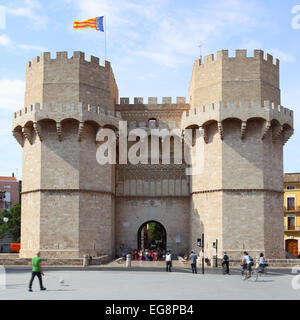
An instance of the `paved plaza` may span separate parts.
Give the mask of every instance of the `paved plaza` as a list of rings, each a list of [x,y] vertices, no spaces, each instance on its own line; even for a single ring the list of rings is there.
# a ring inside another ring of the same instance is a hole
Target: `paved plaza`
[[[122,267],[116,268],[101,266],[84,269],[79,267],[45,267],[45,275],[43,279],[47,291],[40,292],[37,277],[33,286],[33,292],[28,292],[28,283],[30,279],[30,267],[6,267],[6,289],[0,289],[0,300],[27,299],[54,299],[62,300],[66,299],[127,300],[160,300],[165,299],[176,300],[231,299],[300,299],[300,290],[292,289],[292,280],[294,276],[290,270],[269,270],[269,275],[259,278],[257,282],[249,280],[241,280],[238,269],[232,270],[231,275],[222,276],[220,269],[207,269],[205,274],[191,274],[188,268],[175,268],[173,273],[166,273],[163,268],[136,268],[129,269]],[[60,280],[64,280],[64,284],[60,285]]]

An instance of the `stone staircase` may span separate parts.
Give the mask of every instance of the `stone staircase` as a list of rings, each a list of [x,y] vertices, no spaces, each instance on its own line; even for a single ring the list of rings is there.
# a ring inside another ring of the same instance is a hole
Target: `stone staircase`
[[[167,266],[166,265],[165,261],[136,261],[132,260],[131,263],[131,267],[139,268],[164,268]],[[189,267],[188,261],[187,261],[180,257],[178,257],[178,259],[172,261],[172,265],[173,267],[182,268]],[[107,264],[104,265],[107,267],[126,267],[126,261],[121,258],[119,258]]]

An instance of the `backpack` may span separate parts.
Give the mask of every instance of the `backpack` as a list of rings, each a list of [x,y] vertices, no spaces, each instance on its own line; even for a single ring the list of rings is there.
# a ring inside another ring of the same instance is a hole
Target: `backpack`
[[[249,265],[252,266],[254,265],[254,260],[250,255],[249,258],[249,262],[250,260]]]
[[[223,257],[223,261],[227,262],[228,260],[229,262],[229,258],[228,255],[225,254]]]

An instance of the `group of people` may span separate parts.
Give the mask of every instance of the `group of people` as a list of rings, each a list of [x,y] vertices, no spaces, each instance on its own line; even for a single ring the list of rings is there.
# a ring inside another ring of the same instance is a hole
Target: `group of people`
[[[148,249],[144,249],[138,250],[136,249],[132,251],[132,260],[137,261],[162,261],[166,253],[164,250],[158,249],[152,250]]]
[[[252,269],[252,266],[254,266],[254,259],[247,253],[249,252],[244,251],[242,258],[241,265],[243,272],[246,272],[248,278],[249,277],[250,277]],[[258,258],[258,272],[263,272],[265,267],[268,265],[266,261],[263,253],[260,253],[259,257]],[[222,266],[225,270],[224,274],[229,274],[229,257],[226,252],[224,252],[222,260]]]
[[[243,272],[246,272],[247,279],[248,278],[251,276],[252,266],[254,265],[254,261],[252,257],[245,251],[243,254],[241,266],[242,266]],[[260,253],[258,260],[258,272],[263,272],[265,267],[268,265],[266,261],[263,253]]]
[[[134,250],[132,253],[132,259],[138,261],[158,261],[164,259],[166,263],[166,271],[171,273],[172,269],[172,255],[169,250],[165,252],[159,249],[157,250],[147,250]],[[37,276],[39,280],[40,286],[40,290],[47,290],[43,286],[42,279],[43,271],[41,262],[42,262],[39,251],[36,256],[32,260],[32,274],[29,285],[29,291],[32,292],[32,284],[35,277]],[[247,273],[247,277],[251,277],[251,272],[254,261],[252,257],[245,251],[243,254],[241,264],[243,271]],[[187,254],[185,255],[185,259],[189,259],[190,265],[191,265],[192,273],[197,274],[197,263],[198,255],[192,250],[189,255]],[[222,266],[225,271],[224,274],[229,274],[229,264],[230,260],[228,255],[225,251],[222,258]],[[260,253],[258,260],[258,272],[263,272],[267,264],[263,253]]]
[[[243,271],[247,273],[247,277],[251,277],[250,276],[252,269],[251,269],[254,264],[254,261],[252,257],[245,251],[243,254],[241,264]],[[197,274],[197,262],[198,256],[193,250],[188,256],[186,253],[185,257],[186,261],[188,259],[190,263],[192,272],[193,273]],[[222,265],[224,272],[224,274],[230,274],[229,269],[229,264],[230,260],[229,256],[226,251],[223,254],[222,261]],[[258,260],[258,272],[263,272],[265,267],[268,265],[264,257],[264,253],[260,253]]]

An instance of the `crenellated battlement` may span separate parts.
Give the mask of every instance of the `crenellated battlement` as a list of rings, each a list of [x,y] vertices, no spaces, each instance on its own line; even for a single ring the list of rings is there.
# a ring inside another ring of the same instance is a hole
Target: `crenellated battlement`
[[[162,97],[161,102],[158,101],[158,97],[148,97],[148,105],[159,105],[182,104],[186,104],[186,97],[176,97],[176,102],[174,103],[173,104],[172,97]],[[142,97],[134,97],[134,99],[132,105],[141,105],[145,104],[144,102],[144,98]],[[121,97],[120,100],[120,105],[130,105],[130,98],[126,97]]]
[[[241,49],[237,49],[233,57],[230,56],[228,50],[217,51],[216,55],[212,54],[195,61],[189,89],[189,102],[192,108],[196,108],[200,103],[207,104],[214,103],[218,101],[260,100],[262,104],[266,100],[274,101],[276,104],[280,104],[279,69],[279,60],[273,58],[273,56],[261,50],[254,50],[252,56],[247,55],[247,50]]]
[[[104,60],[104,65],[101,65],[98,57],[91,56],[89,60],[86,60],[84,52],[78,51],[73,52],[73,55],[69,57],[67,51],[57,52],[55,57],[51,57],[51,52],[45,52],[31,61],[27,63],[26,74],[26,78],[25,105],[30,105],[38,101],[42,104],[46,102],[60,102],[67,103],[71,102],[76,103],[83,101],[92,104],[103,104],[113,110],[118,97],[118,90],[117,86],[110,62]]]
[[[66,51],[62,51],[64,52],[56,52],[56,57],[52,58],[50,52],[45,52],[38,56],[32,59],[32,61],[27,62],[27,69],[34,68],[35,66],[39,66],[38,67],[42,64],[56,64],[77,63],[81,63],[93,66],[94,67],[102,67],[100,68],[110,67],[110,62],[106,61],[104,61],[104,65],[100,65],[100,60],[99,58],[91,55],[89,60],[85,60],[85,53],[80,51],[74,51],[72,56],[70,57],[68,56],[68,52]]]
[[[287,125],[293,128],[293,111],[280,105],[276,105],[270,101],[265,101],[263,105],[258,101],[245,101],[222,102],[224,101],[197,107],[184,112],[182,118],[182,127],[183,129],[194,124],[201,126],[210,120],[214,120],[220,122],[230,118],[236,118],[243,122],[253,118],[262,118],[268,121],[277,120],[282,126]]]
[[[103,107],[80,102],[78,103],[45,103],[44,104],[36,103],[22,109],[14,113],[13,125],[13,129],[19,127],[23,127],[29,122],[37,123],[38,121],[45,120],[53,120],[57,122],[61,122],[65,119],[74,119],[80,122],[91,121],[98,122],[100,126],[107,124],[112,125],[117,128],[119,120],[121,120],[121,116],[119,112],[114,112],[111,110]]]
[[[239,60],[244,59],[245,61],[258,60],[262,62],[268,63],[279,68],[279,59],[274,59],[272,55],[266,53],[265,54],[263,50],[254,50],[253,52],[253,56],[248,56],[247,51],[246,49],[239,49],[235,50],[235,55],[230,57],[229,55],[229,51],[227,50],[221,50],[216,53],[216,55],[212,54],[205,56],[201,59],[197,60],[199,65],[204,66],[211,63],[216,62],[233,61],[231,60],[235,59]]]

